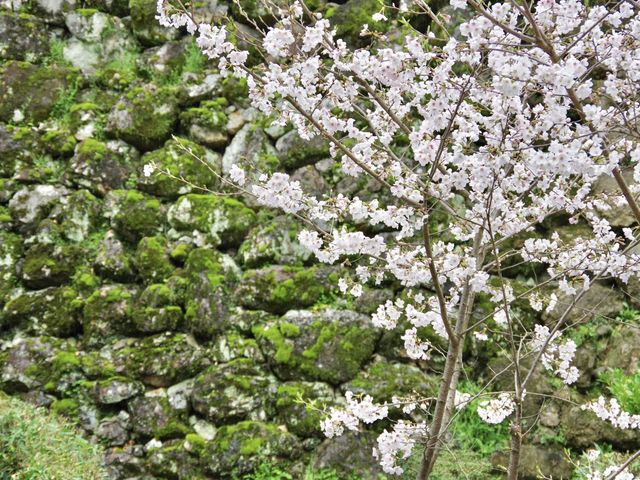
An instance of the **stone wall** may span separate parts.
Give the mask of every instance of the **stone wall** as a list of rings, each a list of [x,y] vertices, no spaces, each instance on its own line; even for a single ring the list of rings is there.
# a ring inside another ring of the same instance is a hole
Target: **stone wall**
[[[418,391],[427,396],[437,391],[437,363],[417,365],[405,356],[399,334],[384,333],[373,327],[369,316],[380,303],[404,293],[393,283],[367,290],[359,300],[340,299],[334,287],[345,269],[320,265],[295,241],[301,225],[291,219],[257,207],[250,197],[231,195],[221,180],[235,163],[264,171],[286,170],[310,192],[354,193],[366,199],[380,194],[377,185],[346,178],[328,158],[328,145],[319,139],[304,143],[294,132],[272,126],[247,106],[246,87],[234,78],[222,78],[199,53],[190,38],[156,25],[154,0],[31,1],[10,3],[5,0],[0,8],[0,389],[75,419],[90,438],[106,448],[105,460],[113,478],[223,478],[248,473],[263,461],[282,462],[297,476],[310,464],[355,472],[367,480],[379,473],[370,458],[371,434],[326,441],[319,430],[320,413],[297,402],[302,397],[323,408],[340,403],[346,390],[371,393],[378,402]],[[614,432],[557,401],[531,404],[535,412],[542,408],[537,435],[527,450],[533,464],[547,460],[565,446],[542,441],[561,430],[566,445],[584,449],[599,440],[623,448],[640,447],[640,435]],[[578,389],[560,389],[560,395],[582,397],[593,389],[598,369],[604,366],[636,371],[640,350],[635,327],[604,326],[589,331],[578,355],[584,373]],[[318,3],[351,42],[361,41],[352,32],[378,9],[377,2],[354,0],[342,6]],[[584,307],[590,314],[616,316],[635,295],[634,284],[626,294],[605,284],[595,286]],[[473,340],[466,355],[476,361],[469,374],[480,382],[499,364],[495,350]],[[240,14],[223,3],[204,2],[197,15]],[[526,266],[512,270],[514,287],[521,288],[539,273]],[[245,8],[251,18],[269,20],[269,13],[252,3]],[[151,163],[172,175],[144,175],[142,166]],[[545,393],[557,391],[542,374],[536,387]],[[554,225],[552,229],[574,236],[581,226]],[[520,314],[530,322],[544,321],[524,305]],[[487,314],[479,301],[477,316]]]

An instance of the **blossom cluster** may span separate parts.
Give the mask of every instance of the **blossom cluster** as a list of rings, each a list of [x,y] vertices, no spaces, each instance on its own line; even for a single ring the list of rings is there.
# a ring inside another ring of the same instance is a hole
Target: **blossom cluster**
[[[531,345],[533,351],[542,351],[541,361],[546,370],[552,371],[562,379],[564,383],[569,385],[578,380],[579,372],[577,368],[571,364],[577,349],[576,343],[570,339],[560,340],[560,333],[556,332],[552,335],[548,327],[541,325],[535,325],[534,330],[534,336]]]
[[[631,414],[623,410],[618,401],[614,398],[609,399],[608,402],[602,395],[596,400],[585,404],[580,407],[584,410],[592,411],[599,419],[606,421],[617,428],[624,429],[636,429],[640,428],[640,415]]]
[[[502,392],[497,398],[483,401],[478,404],[477,412],[481,419],[487,423],[492,424],[500,424],[515,411],[515,404],[512,396],[510,393]]]
[[[319,198],[305,193],[302,184],[283,172],[250,174],[237,165],[229,166],[228,180],[253,195],[259,203],[303,219],[309,227],[299,233],[298,241],[324,263],[350,262],[355,275],[339,282],[341,292],[359,296],[367,284],[390,282],[419,293],[382,303],[372,317],[375,326],[390,329],[407,324],[402,338],[408,357],[426,362],[437,351],[419,333],[428,327],[446,342],[454,325],[462,336],[472,333],[481,341],[500,340],[525,327],[515,322],[512,306],[518,299],[506,281],[497,286],[490,276],[508,274],[510,259],[541,263],[564,295],[578,295],[600,278],[615,278],[625,282],[640,275],[640,256],[630,251],[635,232],[614,228],[604,217],[608,209],[627,203],[640,187],[626,186],[629,192],[594,194],[599,179],[620,178],[620,169],[629,168],[640,186],[640,137],[636,113],[640,107],[640,16],[633,2],[589,6],[579,0],[543,0],[532,3],[451,1],[453,9],[474,9],[473,14],[444,40],[408,27],[409,22],[395,21],[403,39],[392,42],[371,24],[362,29],[372,36],[375,48],[351,48],[320,13],[310,14],[298,1],[277,11],[278,21],[264,27],[255,23],[257,47],[266,61],[250,69],[248,52],[240,50],[225,27],[202,23],[167,0],[158,0],[158,18],[162,25],[187,28],[205,54],[217,61],[222,73],[246,78],[252,106],[279,125],[291,124],[303,140],[319,135],[330,141],[330,155],[343,176],[374,181],[381,192],[373,198],[366,192],[328,194]],[[571,364],[577,345],[539,325],[524,333],[543,365],[569,385],[578,379],[578,370]],[[330,438],[387,416],[389,407],[348,394],[346,408],[332,410],[321,426]],[[404,419],[379,437],[377,454],[386,472],[399,473],[396,461],[405,457],[427,426]],[[536,234],[544,220],[559,213],[588,226],[588,233],[564,239],[557,233],[546,239]],[[487,423],[499,424],[514,412],[516,399],[510,392],[479,404],[478,413]],[[636,425],[637,420],[612,403],[594,403],[589,408],[616,425]],[[467,329],[474,297],[481,293],[491,305],[485,318]],[[535,311],[553,310],[559,298],[553,293],[547,300],[532,290],[528,300]],[[372,20],[390,22],[408,9],[401,1],[399,11],[382,10]]]

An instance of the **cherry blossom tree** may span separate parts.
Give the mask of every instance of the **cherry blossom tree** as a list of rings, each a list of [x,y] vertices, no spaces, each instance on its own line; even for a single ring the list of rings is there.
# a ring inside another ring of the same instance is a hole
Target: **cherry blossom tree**
[[[491,393],[491,381],[484,388],[478,414],[490,425],[510,421],[511,440],[508,479],[516,479],[523,436],[523,401],[533,392],[530,381],[538,366],[570,385],[580,376],[572,362],[577,346],[567,335],[569,315],[594,282],[610,278],[624,283],[640,273],[640,257],[631,250],[638,244],[635,228],[614,229],[602,214],[613,206],[626,205],[640,223],[640,209],[635,199],[640,179],[640,3],[634,0],[607,1],[594,5],[576,0],[507,1],[453,0],[449,4],[468,20],[450,29],[446,16],[433,12],[425,0],[404,0],[383,9],[373,18],[389,27],[386,34],[364,24],[361,33],[368,46],[356,49],[338,37],[330,22],[298,0],[287,7],[266,3],[278,20],[269,26],[246,20],[256,32],[248,34],[227,17],[206,20],[196,7],[178,0],[158,0],[158,21],[165,26],[187,29],[204,53],[217,61],[221,73],[247,79],[252,105],[278,125],[292,124],[304,140],[319,135],[331,143],[331,156],[347,176],[369,178],[379,185],[381,194],[372,201],[340,194],[316,199],[285,173],[258,172],[235,164],[225,173],[223,181],[268,207],[279,209],[305,222],[308,228],[299,234],[299,242],[329,265],[349,259],[353,274],[338,283],[344,295],[359,296],[365,286],[394,280],[404,287],[407,295],[381,305],[371,320],[383,329],[402,328],[406,354],[417,361],[444,356],[441,385],[436,398],[396,399],[395,404],[376,405],[369,396],[347,395],[345,407],[331,410],[321,426],[330,437],[388,417],[390,409],[401,409],[405,417],[379,436],[375,455],[386,472],[396,475],[417,444],[424,448],[418,480],[428,478],[456,413],[471,400],[456,389],[463,369],[463,347],[467,340],[497,343],[509,362],[504,373],[512,378],[512,390]],[[555,234],[543,239],[535,232],[546,220],[560,215],[589,225],[589,234],[566,240]],[[620,428],[640,428],[640,419],[624,412],[615,400],[600,399],[583,407]],[[524,262],[540,265],[545,273],[524,292],[515,292],[509,280],[510,268]],[[530,326],[520,318],[515,302],[527,302],[535,312],[556,312],[551,322]],[[594,194],[594,183],[609,176],[615,180],[619,194]],[[479,319],[472,315],[478,297],[489,300],[493,311]],[[429,30],[412,28],[411,18],[426,14],[431,20]],[[438,349],[434,338],[447,347]]]

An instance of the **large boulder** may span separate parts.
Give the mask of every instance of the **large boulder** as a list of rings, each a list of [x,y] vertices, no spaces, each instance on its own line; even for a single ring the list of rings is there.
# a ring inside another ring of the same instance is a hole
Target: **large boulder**
[[[108,230],[102,239],[98,247],[93,266],[95,273],[102,277],[113,280],[117,282],[125,282],[133,280],[135,276],[131,254],[127,251],[123,242],[119,240],[114,230]]]
[[[83,321],[84,341],[90,346],[101,346],[117,336],[126,335],[132,331],[132,323],[131,318],[133,306],[137,290],[120,285],[104,285],[94,292],[86,301],[83,311]]]
[[[65,187],[50,185],[37,185],[32,187],[25,187],[20,190],[13,196],[9,202],[9,211],[14,222],[17,226],[19,231],[23,233],[33,233],[40,221],[47,217],[55,205],[59,203],[61,199],[70,193]]]
[[[185,328],[200,338],[210,339],[227,330],[230,325],[229,316],[231,293],[239,278],[239,270],[231,258],[214,250],[202,248],[193,250],[187,257],[184,270],[184,278],[188,281],[185,293]]]
[[[566,479],[573,478],[574,465],[563,449],[558,446],[545,446],[526,444],[521,447],[520,458],[520,462],[518,470],[518,478],[525,480],[533,480],[541,478],[551,478]],[[495,469],[505,471],[509,462],[509,452],[496,452],[491,458],[491,463]]]
[[[271,364],[272,369],[281,379],[290,380],[303,378],[312,381],[323,381],[336,385],[352,380],[357,375],[364,363],[370,360],[379,336],[379,331],[373,327],[370,317],[352,311],[327,309],[317,311],[291,310],[277,321],[253,327],[254,333]]]
[[[543,313],[543,319],[546,324],[552,326],[564,313],[568,308],[572,309],[564,319],[564,325],[570,325],[588,320],[598,316],[615,318],[625,305],[625,299],[623,293],[617,288],[599,283],[595,283],[590,286],[588,291],[578,300],[573,308],[571,307],[575,299],[574,295],[569,296],[558,290],[556,294],[558,298],[556,305],[551,311]]]
[[[292,381],[283,383],[278,386],[276,407],[277,411],[277,420],[286,425],[288,430],[298,436],[305,438],[309,437],[324,438],[320,425],[324,417],[322,410],[327,409],[337,403],[335,393],[329,385],[321,382],[310,382]]]
[[[190,431],[185,414],[173,408],[169,401],[167,393],[165,389],[158,389],[147,392],[144,396],[139,396],[128,402],[128,410],[131,416],[131,424],[134,434],[143,438],[147,438],[151,437],[162,439],[181,437]]]
[[[61,337],[66,337],[78,333],[80,326],[79,311],[81,304],[78,297],[78,293],[71,287],[55,287],[33,292],[24,292],[10,300],[0,314],[0,327],[4,328],[13,327],[20,327],[36,333]]]
[[[121,141],[109,141],[105,143],[91,138],[89,138],[77,144],[69,168],[71,180],[76,185],[89,189],[92,193],[102,196],[112,190],[124,188],[128,180],[136,173],[139,157],[135,149]]]
[[[149,46],[159,45],[169,41],[174,40],[179,37],[179,32],[177,29],[164,27],[159,24],[155,17],[157,13],[157,9],[155,0],[129,0],[129,7],[131,18],[131,26],[135,35],[142,44]]]
[[[83,260],[82,249],[75,244],[60,244],[36,243],[29,248],[25,253],[24,261],[20,264],[18,273],[23,283],[28,287],[34,289],[40,289],[55,286],[59,286],[69,281],[76,271],[76,269]]]
[[[379,403],[392,402],[392,397],[405,398],[412,397],[416,398],[436,396],[438,391],[439,381],[437,377],[428,375],[415,365],[404,363],[393,363],[385,361],[379,361],[369,365],[365,370],[360,371],[355,378],[341,387],[343,392],[350,391],[356,394],[367,394],[372,396],[374,401]]]
[[[105,197],[104,215],[109,218],[112,227],[123,239],[135,244],[144,236],[152,236],[160,232],[165,217],[164,210],[159,200],[136,190],[114,190]]]
[[[60,359],[70,357],[75,361],[75,351],[71,342],[51,337],[42,336],[38,337],[20,338],[6,346],[6,354],[0,358],[0,386],[7,392],[22,392],[38,388],[42,388],[51,380],[56,380],[53,370],[64,371],[66,362],[56,361]]]
[[[229,137],[226,128],[228,120],[227,116],[224,112],[223,107],[226,106],[226,99],[222,98],[212,101],[203,101],[200,106],[187,109],[180,114],[180,122],[182,127],[188,134],[192,140],[209,148],[218,149],[223,149],[229,141]]]
[[[606,220],[614,227],[627,227],[631,226],[637,222],[630,207],[624,198],[616,180],[613,176],[607,175],[602,175],[596,182],[591,193],[603,201],[599,212],[602,218]],[[636,183],[634,176],[633,169],[624,169],[622,174],[627,184],[632,185]]]
[[[85,190],[76,190],[69,195],[61,198],[59,202],[55,204],[49,216],[58,228],[61,238],[70,242],[82,242],[86,241],[96,228],[100,220],[99,216],[101,212],[101,202],[89,192]]]
[[[309,165],[329,156],[329,142],[320,136],[317,136],[309,140],[302,139],[296,130],[292,130],[287,133],[278,139],[276,143],[276,148],[280,162],[280,165],[288,170],[294,170]]]

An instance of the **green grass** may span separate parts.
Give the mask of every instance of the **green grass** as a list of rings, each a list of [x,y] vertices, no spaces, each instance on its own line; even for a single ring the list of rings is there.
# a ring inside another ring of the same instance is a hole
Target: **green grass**
[[[65,421],[56,415],[32,406],[13,398],[9,398],[0,393],[0,478],[16,480],[90,480],[107,478],[100,465],[101,453],[97,447],[88,443]]]
[[[59,120],[65,125],[69,123],[69,116],[71,107],[74,105],[80,84],[80,80],[76,78],[74,82],[62,91],[56,103],[51,110],[50,118]]]
[[[185,56],[185,62],[181,72],[199,73],[203,71],[205,67],[207,59],[194,42],[190,42],[186,47]]]
[[[453,448],[442,450],[437,460],[433,471],[429,478],[432,480],[504,480],[504,475],[491,470],[493,469],[489,460],[489,455],[482,454],[469,450]],[[399,480],[414,480],[418,472],[422,453],[422,447],[416,447],[412,456],[404,467],[404,474],[400,477],[393,477]]]
[[[630,375],[626,375],[624,371],[620,369],[614,369],[601,373],[598,380],[603,383],[610,394],[618,400],[622,408],[626,411],[633,414],[640,414],[640,370]]]

